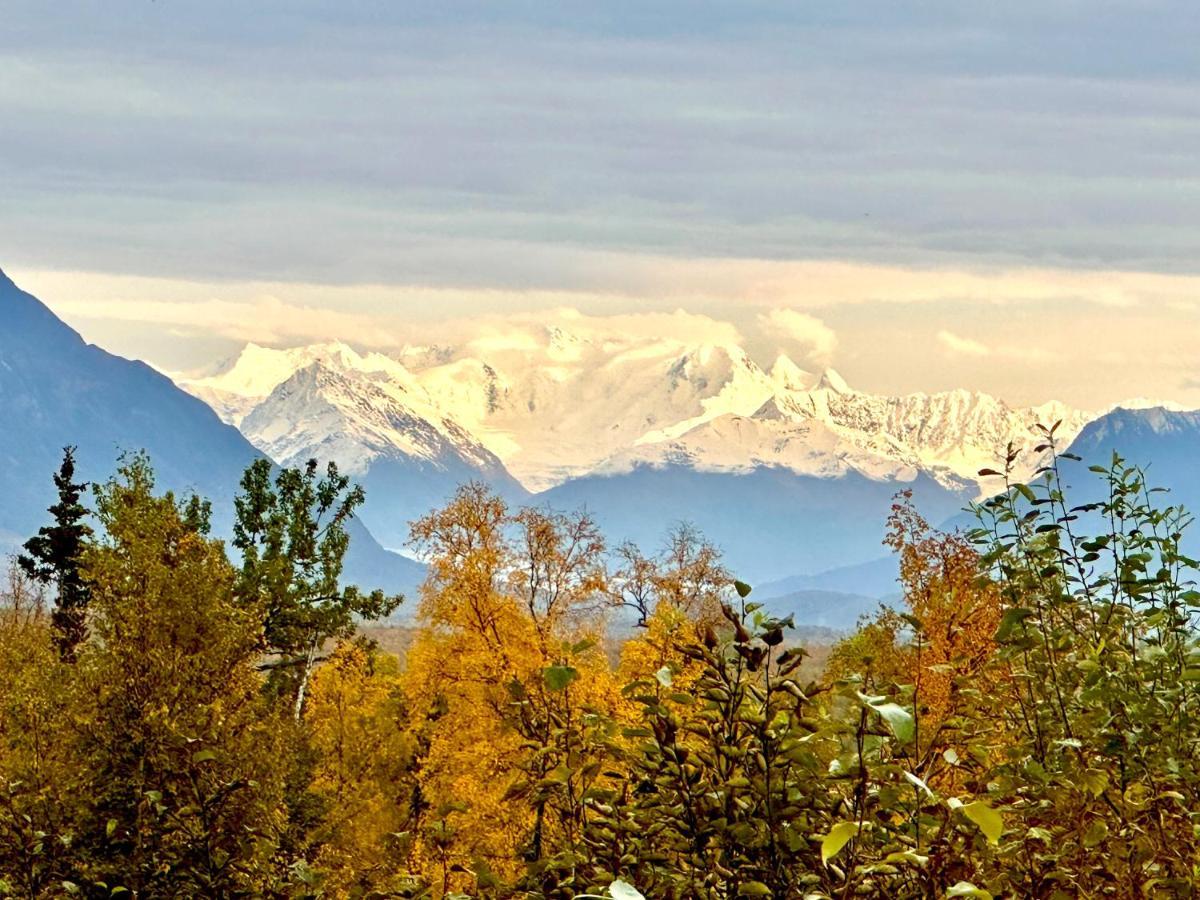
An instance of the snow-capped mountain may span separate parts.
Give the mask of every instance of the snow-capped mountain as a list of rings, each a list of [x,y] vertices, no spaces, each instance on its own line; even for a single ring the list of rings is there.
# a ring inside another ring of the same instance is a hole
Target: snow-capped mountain
[[[874,559],[892,494],[911,488],[932,520],[947,517],[994,485],[979,482],[978,470],[999,465],[1010,441],[1021,448],[1017,478],[1027,478],[1040,463],[1034,425],[1060,423],[1057,436],[1064,447],[1097,415],[1054,403],[1020,409],[984,393],[957,390],[931,394],[881,395],[855,390],[835,370],[809,371],[782,354],[764,368],[732,336],[687,334],[682,319],[666,316],[657,330],[623,328],[622,321],[555,315],[549,324],[498,326],[463,344],[408,346],[395,354],[361,353],[339,342],[282,350],[249,345],[235,359],[181,384],[241,430],[256,447],[281,462],[334,459],[368,489],[364,521],[387,546],[402,546],[410,520],[438,504],[462,481],[482,478],[519,503],[531,497],[558,506],[588,506],[614,539],[650,540],[679,518],[694,521],[726,549],[730,562],[749,577],[778,577]]]
[[[725,413],[750,414],[771,397],[777,386],[740,347],[705,344],[690,346],[673,339],[615,339],[611,336],[577,335],[549,327],[540,346],[514,338],[456,351],[439,348],[408,348],[393,358],[374,353],[361,355],[337,342],[279,351],[250,345],[238,356],[202,377],[179,379],[180,385],[205,401],[269,455],[295,457],[337,440],[341,463],[351,472],[364,471],[384,441],[404,452],[426,457],[408,432],[430,425],[465,454],[481,459],[489,451],[530,490],[540,490],[592,471],[602,460],[636,443],[672,438]],[[314,365],[345,378],[338,407],[345,409],[357,387],[365,404],[379,410],[382,394],[412,415],[385,426],[388,415],[359,416],[353,427],[334,427],[325,412],[305,414],[302,403],[285,405],[274,394],[301,370]]]
[[[806,476],[831,477],[851,470],[875,479],[910,481],[922,470],[956,491],[975,481],[978,469],[997,465],[1010,441],[1027,450],[1038,442],[1033,425],[1061,421],[1059,436],[1068,443],[1094,415],[1055,403],[1017,409],[990,395],[965,390],[889,397],[853,390],[835,370],[810,373],[782,354],[765,370],[737,343],[688,343],[678,338],[552,327],[501,332],[463,347],[409,347],[392,357],[377,353],[360,354],[340,342],[278,351],[253,345],[207,376],[179,381],[265,452],[283,462],[310,456],[336,459],[352,474],[364,473],[378,457],[406,457],[437,465],[451,461],[493,479],[504,469],[533,493],[585,475],[618,473],[639,465],[686,465],[706,471],[746,472],[758,466],[778,466]],[[1031,473],[1040,461],[1027,451],[1019,475]]]
[[[708,343],[690,344],[670,338],[630,338],[617,335],[575,334],[556,327],[546,329],[543,343],[517,347],[495,346],[486,357],[463,356],[421,367],[419,362],[410,363],[434,400],[448,409],[500,457],[511,472],[531,490],[542,490],[591,472],[607,458],[635,444],[669,439],[724,413],[750,414],[771,396],[774,388],[770,379],[739,346]]]
[[[208,376],[180,382],[182,386],[209,402],[222,418],[237,426],[254,445],[281,464],[296,465],[310,458],[335,461],[366,488],[373,501],[362,513],[363,519],[384,544],[400,547],[407,538],[408,522],[444,501],[460,483],[474,479],[486,480],[509,497],[524,499],[526,491],[508,474],[500,460],[466,429],[438,407],[410,372],[401,363],[377,353],[361,355],[344,344],[337,342],[287,350],[274,350],[253,345]]]
[[[330,370],[340,372],[383,373],[395,384],[405,384],[412,379],[400,364],[379,353],[359,354],[346,344],[336,341],[286,349],[273,349],[250,343],[236,356],[221,363],[200,377],[176,379],[180,385],[209,404],[223,420],[236,426],[257,406],[267,399],[274,389],[304,368],[318,364]]]
[[[979,469],[998,465],[1011,441],[1020,449],[1016,478],[1028,478],[1042,458],[1031,450],[1040,441],[1034,426],[1061,421],[1058,432],[1064,447],[1093,416],[1054,402],[1031,408],[1011,408],[991,395],[960,390],[931,394],[880,396],[855,391],[835,372],[827,369],[811,387],[801,384],[778,391],[750,416],[724,415],[681,435],[677,440],[646,443],[607,463],[610,470],[638,463],[670,462],[710,469],[744,470],[760,465],[779,465],[799,473],[830,477],[852,470],[876,479],[910,481],[923,470],[951,489],[962,490],[976,480]]]
[[[209,376],[179,381],[183,387],[210,404],[223,419],[239,427],[254,444],[283,464],[312,456],[335,460],[350,474],[361,474],[379,456],[401,455],[435,463],[457,457],[465,466],[485,472],[500,465],[498,459],[431,399],[426,391],[403,365],[378,353],[361,355],[346,345],[335,342],[285,350],[274,350],[252,344]]]

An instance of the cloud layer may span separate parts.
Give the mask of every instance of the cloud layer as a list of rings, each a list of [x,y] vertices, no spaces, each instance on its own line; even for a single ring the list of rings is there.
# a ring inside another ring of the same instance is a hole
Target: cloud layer
[[[1192,161],[1200,143],[1199,19],[1171,3],[1008,3],[1002,9],[953,3],[751,4],[447,4],[438,9],[326,3],[107,6],[64,0],[49,15],[42,3],[14,0],[0,32],[0,163],[5,169],[0,237],[10,264],[188,277],[607,291],[621,274],[602,257],[833,259],[931,266],[993,265],[1195,271],[1200,187]]]
[[[1193,163],[1200,148],[1200,19],[1179,3],[1108,0],[1092,4],[1022,0],[994,7],[953,2],[821,4],[568,3],[338,4],[323,2],[104,5],[11,0],[0,29],[0,262],[96,340],[171,368],[196,362],[243,339],[285,343],[332,336],[387,348],[430,323],[571,308],[600,317],[684,309],[729,324],[763,357],[781,348],[841,367],[872,390],[978,386],[1020,400],[1056,395],[1091,405],[1135,392],[1198,401],[1200,188]]]

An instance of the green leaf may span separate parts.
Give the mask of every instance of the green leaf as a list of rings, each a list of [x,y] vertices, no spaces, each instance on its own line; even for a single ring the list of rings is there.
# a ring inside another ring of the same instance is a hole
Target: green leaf
[[[925,866],[928,862],[928,856],[918,854],[911,850],[891,852],[885,859],[885,863],[908,863],[919,866]]]
[[[1099,769],[1086,769],[1079,777],[1082,784],[1093,797],[1099,797],[1107,789],[1109,781],[1107,773]]]
[[[884,696],[874,696],[865,694],[860,691],[856,691],[858,698],[866,705],[881,716],[885,721],[896,738],[905,743],[912,741],[915,736],[915,720],[910,712],[897,704],[885,701]]]
[[[974,823],[978,826],[990,843],[997,844],[1003,832],[1003,820],[1001,815],[984,801],[974,801],[963,806],[963,813]]]
[[[993,639],[998,643],[1003,643],[1009,640],[1014,629],[1026,619],[1035,613],[1032,609],[1018,607],[1007,610],[1003,616]]]
[[[118,826],[117,820],[110,818],[106,824],[106,837],[111,839]]]
[[[851,822],[842,822],[832,827],[828,834],[824,837],[821,843],[821,854],[822,862],[827,864],[830,859],[836,856],[857,833],[858,827],[857,823]]]
[[[609,886],[608,891],[613,900],[645,900],[644,896],[636,889],[625,881],[619,879],[612,882]]]
[[[548,689],[554,692],[563,690],[580,676],[578,670],[569,666],[556,665],[548,667],[543,670],[544,681]]]
[[[655,673],[655,677],[660,684],[665,687],[671,687],[673,680],[673,674],[669,666],[664,666]]]
[[[734,582],[734,587],[738,595],[743,599],[751,593],[752,589],[750,585],[739,580]]]
[[[993,895],[987,891],[976,887],[972,884],[964,881],[960,881],[948,889],[947,894],[948,898],[966,897],[971,898],[978,898],[978,900],[993,900]]]
[[[895,703],[884,703],[876,705],[872,705],[872,709],[883,718],[896,738],[903,743],[911,742],[915,736],[915,720],[909,711]]]
[[[740,885],[738,889],[738,896],[759,897],[767,897],[771,896],[771,890],[766,884],[756,881],[750,881]]]
[[[197,764],[210,761],[216,759],[216,754],[214,750],[210,749],[205,749],[192,754],[192,761]]]

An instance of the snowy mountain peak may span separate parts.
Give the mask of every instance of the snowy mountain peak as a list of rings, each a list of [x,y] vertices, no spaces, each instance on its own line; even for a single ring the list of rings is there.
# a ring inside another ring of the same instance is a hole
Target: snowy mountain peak
[[[847,394],[854,393],[843,377],[835,370],[831,368],[827,368],[823,372],[815,389],[829,391],[838,394]]]
[[[590,342],[579,336],[556,325],[546,326],[547,345],[546,354],[552,359],[559,362],[577,362],[582,358],[585,348]]]
[[[996,466],[1010,441],[1023,448],[1021,476],[1039,465],[1034,425],[1062,420],[1058,437],[1068,443],[1094,415],[1053,402],[1030,408],[1012,408],[992,395],[964,390],[889,396],[858,392],[832,367],[814,375],[781,353],[765,371],[733,337],[709,334],[622,332],[575,316],[487,331],[464,344],[409,346],[394,355],[358,352],[339,341],[283,350],[251,345],[216,374],[181,382],[271,454],[308,452],[336,434],[339,452],[365,466],[381,455],[406,454],[423,460],[447,451],[473,460],[490,453],[529,490],[544,490],[572,479],[632,464],[687,464],[740,471],[758,465],[783,467],[811,475],[853,470],[872,478],[895,479],[924,472],[957,491],[982,468]],[[312,365],[321,371],[307,374],[313,417],[282,395],[300,396],[299,381],[281,394],[276,388]],[[282,443],[287,428],[308,437]]]
[[[807,391],[815,387],[818,381],[817,377],[799,366],[785,354],[779,354],[769,371],[771,381],[783,391]]]
[[[240,427],[251,441],[279,462],[292,463],[311,458],[336,460],[350,474],[362,474],[380,457],[423,461],[438,470],[452,465],[480,471],[502,470],[498,460],[466,430],[427,401],[425,396],[388,381],[375,378],[372,371],[349,367],[340,369],[319,359],[296,371],[246,416]]]
[[[1172,401],[1140,397],[1124,400],[1115,405],[1112,409],[1138,410],[1161,409],[1171,412],[1184,412],[1191,411],[1191,407]]]

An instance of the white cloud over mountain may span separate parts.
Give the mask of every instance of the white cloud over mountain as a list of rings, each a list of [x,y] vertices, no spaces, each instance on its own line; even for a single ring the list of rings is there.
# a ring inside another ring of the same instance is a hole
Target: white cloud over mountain
[[[949,352],[960,355],[982,357],[990,355],[991,349],[984,344],[976,340],[958,335],[950,331],[944,329],[937,332],[937,340],[946,347]]]
[[[990,395],[965,391],[891,396],[858,392],[833,369],[812,370],[781,354],[764,368],[750,356],[726,323],[683,313],[605,318],[560,309],[540,324],[482,322],[470,340],[406,346],[392,353],[360,352],[336,342],[279,351],[253,344],[205,376],[179,381],[281,462],[331,454],[354,472],[365,472],[380,455],[416,456],[434,463],[447,451],[467,459],[497,459],[530,491],[541,491],[570,479],[645,465],[682,464],[703,470],[736,472],[766,466],[824,478],[851,471],[876,479],[907,481],[922,471],[958,490],[971,483],[978,468],[995,465],[1009,441],[1032,447],[1035,423],[1063,419],[1067,439],[1094,416],[1053,402],[1036,408],[1012,408]],[[818,321],[787,314],[785,325],[821,328]],[[1023,462],[1030,472],[1037,461],[1032,455]]]
[[[759,324],[768,335],[784,342],[790,348],[799,348],[803,356],[824,365],[831,365],[837,346],[837,334],[818,317],[790,308],[778,308],[759,315]]]

